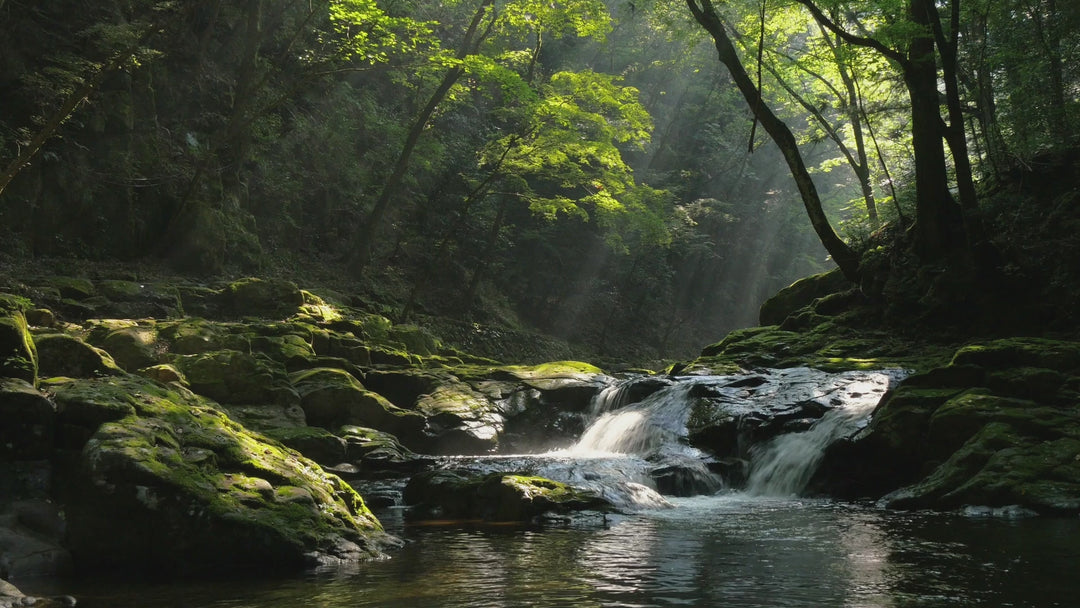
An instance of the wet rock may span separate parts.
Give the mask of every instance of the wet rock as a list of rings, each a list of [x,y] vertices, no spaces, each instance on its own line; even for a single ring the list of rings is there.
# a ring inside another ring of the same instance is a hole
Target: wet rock
[[[531,522],[546,513],[569,513],[577,511],[612,511],[614,505],[589,491],[577,489],[562,483],[539,477],[502,473],[496,473],[477,476],[464,472],[442,470],[418,474],[413,477],[405,488],[403,497],[406,504],[413,506],[407,516],[413,519],[459,519],[504,522]]]
[[[392,474],[413,473],[430,467],[434,462],[431,458],[417,455],[400,443],[394,435],[374,429],[347,425],[340,428],[338,433],[345,440],[347,448],[347,461],[357,463],[358,468],[354,474],[365,478],[382,477]]]
[[[421,452],[436,454],[479,454],[493,451],[498,445],[499,435],[503,428],[504,420],[498,407],[481,394],[475,391],[467,384],[460,382],[451,382],[436,387],[431,393],[420,396],[415,407],[428,420],[424,432],[426,438],[418,448]]]
[[[27,381],[16,378],[0,378],[0,460],[35,460],[48,458],[54,446],[55,427],[57,415],[56,406],[45,393],[38,390]]]
[[[36,608],[68,608],[76,605],[76,599],[70,596],[58,596],[46,598],[28,596],[22,593],[17,587],[5,580],[0,579],[0,608],[14,608],[34,606]]]

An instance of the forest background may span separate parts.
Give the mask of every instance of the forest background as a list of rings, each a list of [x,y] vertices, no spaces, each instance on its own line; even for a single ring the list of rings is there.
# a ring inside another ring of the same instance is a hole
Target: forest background
[[[780,150],[773,146],[686,3],[643,0],[486,0],[429,2],[356,0],[0,2],[0,255],[12,263],[58,258],[127,263],[160,260],[176,271],[203,276],[276,275],[335,287],[359,304],[395,320],[457,325],[539,332],[572,342],[591,360],[639,361],[688,355],[732,329],[756,323],[761,301],[793,280],[834,266],[811,225]],[[767,106],[792,129],[827,214],[845,242],[863,259],[913,223],[917,214],[911,99],[895,57],[847,40],[827,23],[893,50],[925,37],[954,52],[933,69],[943,83],[937,119],[966,150],[943,164],[956,197],[963,200],[965,162],[978,190],[980,227],[995,244],[995,267],[1015,284],[1072,282],[1080,250],[1074,171],[1080,106],[1080,6],[1055,0],[952,0],[948,2],[735,0],[714,7]],[[938,30],[910,19],[915,5],[933,6]],[[1070,308],[1067,289],[1055,312]]]

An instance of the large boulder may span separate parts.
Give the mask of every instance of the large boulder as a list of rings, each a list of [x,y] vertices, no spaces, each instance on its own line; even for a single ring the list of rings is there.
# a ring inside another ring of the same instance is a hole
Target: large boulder
[[[423,452],[438,454],[480,454],[490,452],[496,448],[505,420],[497,406],[465,383],[455,381],[438,386],[430,393],[419,397],[415,408],[428,419],[425,433],[430,439],[419,449]]]
[[[892,508],[953,509],[968,505],[995,508],[1015,505],[1041,513],[1080,513],[1080,461],[1076,456],[1080,442],[1080,414],[1075,407],[1080,386],[1080,343],[1029,338],[1010,338],[965,346],[955,353],[951,364],[910,378],[882,401],[868,427],[830,451],[821,469],[827,473],[819,480],[821,489],[847,498],[884,496],[883,503]]]
[[[167,389],[151,381],[133,376],[115,380],[120,390],[114,395],[103,393],[100,400],[116,399],[120,394],[135,412],[120,420],[102,425],[82,450],[81,465],[83,471],[67,505],[68,542],[76,563],[84,570],[176,571],[255,567],[283,569],[377,557],[391,540],[357,494],[337,477],[324,472],[315,462],[249,431],[228,418],[214,403],[182,390]]]

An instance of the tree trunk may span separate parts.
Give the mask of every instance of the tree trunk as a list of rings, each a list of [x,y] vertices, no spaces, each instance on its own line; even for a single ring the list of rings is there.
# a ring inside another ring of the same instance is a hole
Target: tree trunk
[[[846,277],[853,281],[858,281],[858,256],[834,231],[823,211],[820,198],[790,129],[763,103],[759,103],[760,96],[757,88],[743,66],[731,41],[710,0],[687,0],[687,4],[697,21],[713,37],[720,61],[727,67],[735,83],[762,126],[781,150],[796,183],[812,226],[825,248]]]
[[[927,260],[940,259],[952,250],[965,244],[961,213],[949,190],[948,174],[944,146],[944,124],[941,120],[936,59],[927,4],[932,5],[933,0],[909,0],[909,18],[916,24],[926,28],[926,33],[914,37],[908,45],[906,61],[902,64],[905,83],[909,92],[912,110],[912,145],[915,159],[916,185],[916,245],[920,255]]]

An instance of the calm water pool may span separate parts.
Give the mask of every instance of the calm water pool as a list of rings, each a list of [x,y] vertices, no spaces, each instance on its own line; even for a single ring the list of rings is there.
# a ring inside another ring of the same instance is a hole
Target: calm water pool
[[[381,513],[386,526],[409,542],[390,559],[346,569],[271,580],[176,581],[168,583],[85,581],[16,581],[27,593],[73,593],[82,607],[187,607],[278,608],[302,606],[353,608],[381,606],[452,607],[637,607],[670,606],[804,607],[1080,606],[1080,519],[1029,518],[1013,519],[918,513],[898,513],[821,501],[766,499],[729,495],[674,500],[675,508],[613,518],[600,528],[443,527],[405,526],[395,512]]]

